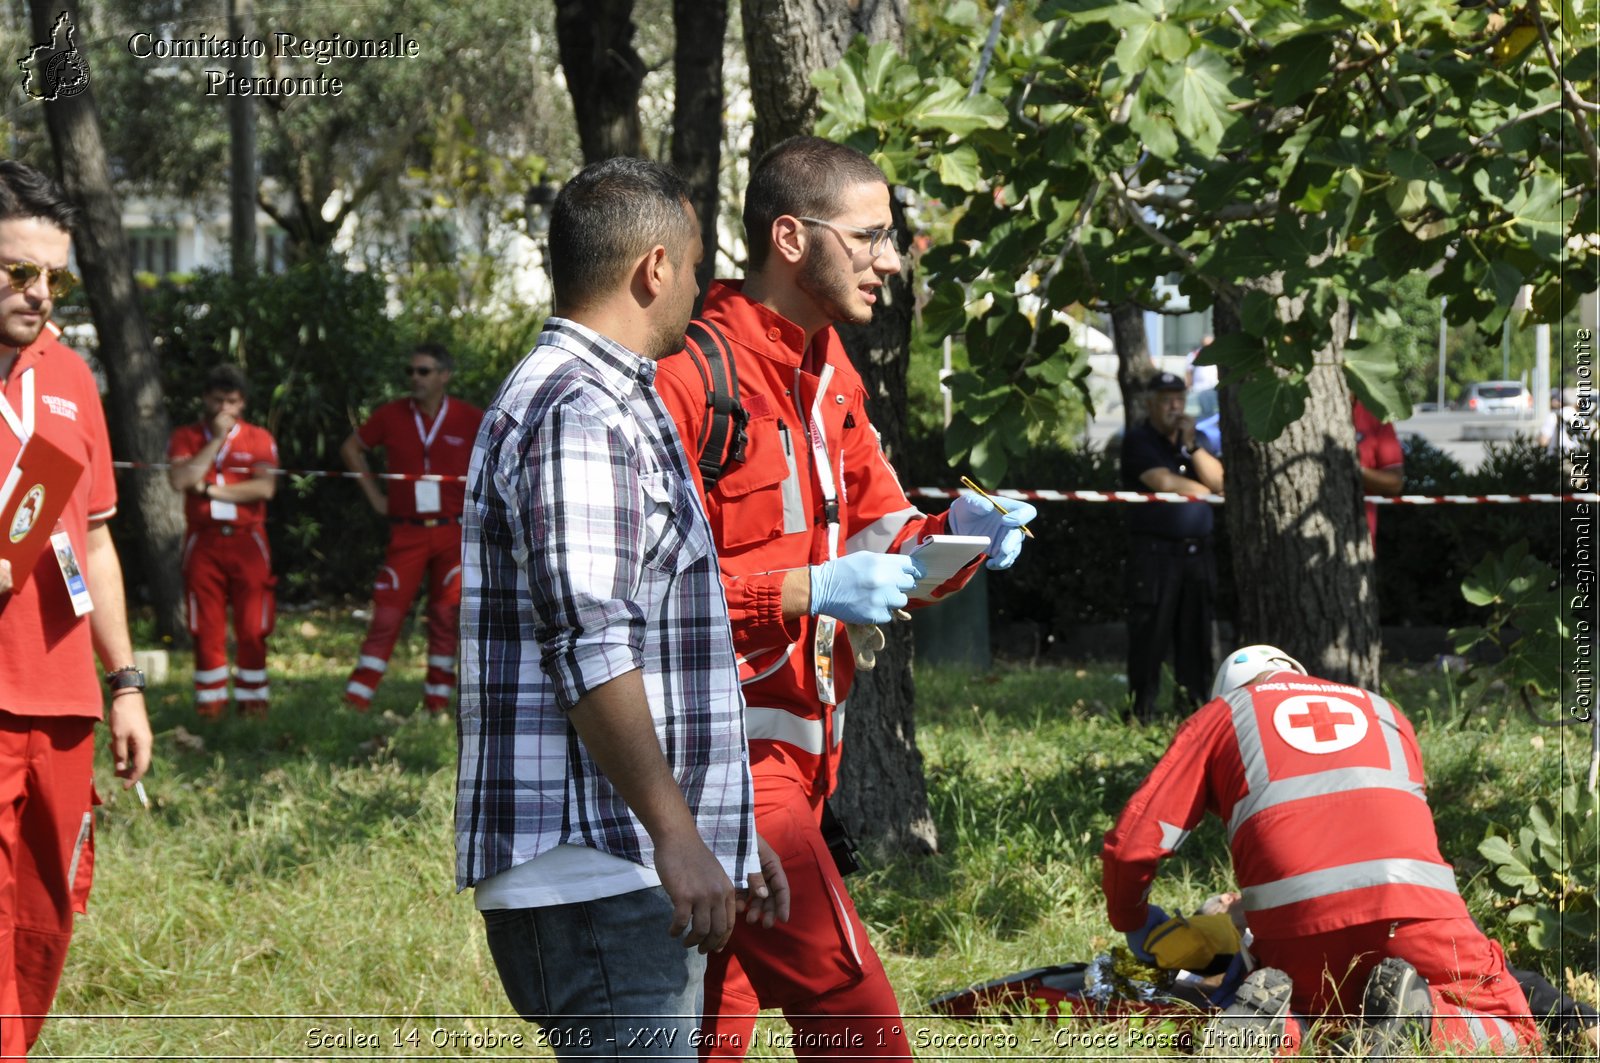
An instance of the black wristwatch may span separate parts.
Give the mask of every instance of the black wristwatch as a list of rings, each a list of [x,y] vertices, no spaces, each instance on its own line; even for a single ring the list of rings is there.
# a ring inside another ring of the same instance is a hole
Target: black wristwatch
[[[146,687],[146,678],[143,671],[133,666],[126,666],[106,673],[105,678],[113,695],[120,690],[132,689],[143,691]]]

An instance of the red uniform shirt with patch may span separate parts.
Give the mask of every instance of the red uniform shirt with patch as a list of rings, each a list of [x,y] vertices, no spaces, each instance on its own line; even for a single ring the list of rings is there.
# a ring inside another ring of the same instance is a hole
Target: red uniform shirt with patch
[[[465,481],[473,445],[484,411],[458,399],[446,397],[437,415],[432,419],[425,417],[410,399],[395,400],[378,407],[357,432],[366,448],[383,447],[386,471],[413,476],[431,474],[446,477],[440,485],[440,508],[437,514],[418,514],[414,480],[385,480],[389,516],[396,519],[434,516],[459,517],[464,509]]]
[[[60,567],[47,556],[40,559],[27,583],[16,593],[0,595],[0,711],[27,716],[102,716],[101,679],[94,661],[88,616],[75,616]],[[35,343],[21,352],[3,383],[6,400],[22,415],[22,375],[32,368],[35,399],[34,432],[86,466],[61,516],[92,597],[98,594],[88,567],[87,540],[89,523],[107,519],[116,511],[116,489],[104,416],[94,376],[79,355],[61,343],[54,327],[49,325]],[[21,441],[0,422],[0,470],[9,470],[17,460]]]
[[[243,483],[253,479],[258,468],[276,469],[280,465],[277,446],[269,431],[241,420],[230,433],[206,474],[206,482],[227,485]],[[185,516],[189,529],[199,529],[217,524],[258,525],[265,522],[267,504],[264,500],[236,503],[236,516],[228,521],[214,518],[210,499],[193,492],[185,492]],[[169,442],[167,457],[170,462],[181,463],[194,457],[210,440],[210,429],[203,421],[175,428]]]
[[[1318,933],[1369,922],[1467,916],[1450,867],[1440,855],[1434,821],[1424,793],[1421,757],[1410,722],[1382,697],[1361,689],[1281,671],[1265,682],[1209,702],[1181,726],[1168,750],[1126,806],[1102,847],[1103,881],[1112,926],[1125,932],[1143,924],[1148,890],[1158,862],[1173,852],[1209,810],[1226,823],[1232,859],[1252,930],[1267,939]]]

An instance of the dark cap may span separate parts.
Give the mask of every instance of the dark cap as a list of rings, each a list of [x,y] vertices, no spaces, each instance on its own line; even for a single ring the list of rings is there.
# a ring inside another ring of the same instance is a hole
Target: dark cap
[[[1174,391],[1187,391],[1187,385],[1183,378],[1169,372],[1160,372],[1148,380],[1145,386],[1146,391],[1151,392]]]

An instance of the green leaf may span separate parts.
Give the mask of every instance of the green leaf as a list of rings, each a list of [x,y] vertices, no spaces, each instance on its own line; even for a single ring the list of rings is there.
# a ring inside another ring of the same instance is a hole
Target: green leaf
[[[1269,58],[1279,71],[1272,88],[1271,102],[1276,107],[1286,107],[1326,81],[1333,48],[1333,38],[1319,33],[1299,35],[1274,46]]]
[[[1273,297],[1260,290],[1250,290],[1241,300],[1239,308],[1240,321],[1247,332],[1258,337],[1264,337],[1274,330],[1277,324],[1276,302]]]
[[[1228,126],[1235,120],[1226,107],[1240,99],[1228,85],[1233,73],[1223,58],[1208,49],[1201,49],[1189,54],[1180,68],[1172,74],[1167,89],[1172,103],[1174,120],[1179,132],[1188,138],[1196,151],[1205,156],[1214,155]]]
[[[1250,435],[1257,440],[1269,442],[1277,438],[1288,425],[1299,419],[1304,412],[1309,389],[1303,377],[1280,377],[1276,371],[1268,368],[1241,383],[1238,394]]]
[[[1130,114],[1129,127],[1140,139],[1143,145],[1156,157],[1169,160],[1175,159],[1179,152],[1179,142],[1173,122],[1168,116],[1146,108],[1142,102],[1136,102]]]
[[[1392,353],[1384,349],[1351,340],[1344,350],[1343,356],[1346,379],[1355,394],[1374,414],[1386,421],[1404,420],[1411,415],[1411,404],[1407,393],[1401,385],[1399,365]]]
[[[950,186],[970,192],[976,191],[982,183],[981,165],[977,151],[968,145],[960,145],[952,149],[937,154],[934,159],[936,170],[941,181]]]
[[[1426,181],[1413,179],[1393,181],[1385,190],[1385,198],[1392,211],[1398,218],[1407,219],[1415,216],[1428,205],[1428,186]]]
[[[1503,260],[1498,260],[1489,264],[1486,279],[1495,296],[1496,302],[1503,306],[1511,306],[1524,282],[1523,274],[1514,266]]]
[[[959,136],[981,129],[1000,129],[1006,124],[1007,112],[1001,102],[984,94],[968,97],[964,87],[951,78],[940,78],[932,89],[908,109],[907,122],[920,132],[941,131]]]

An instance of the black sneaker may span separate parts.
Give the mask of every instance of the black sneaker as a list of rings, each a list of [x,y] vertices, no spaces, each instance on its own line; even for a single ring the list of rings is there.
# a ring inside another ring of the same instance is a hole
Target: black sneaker
[[[1288,975],[1276,968],[1261,968],[1249,975],[1241,984],[1233,1002],[1208,1022],[1197,1047],[1198,1054],[1211,1059],[1249,1059],[1272,1058],[1287,1046],[1292,981]]]
[[[1363,998],[1362,1043],[1370,1060],[1387,1060],[1413,1057],[1420,1046],[1430,1042],[1433,1003],[1428,985],[1411,964],[1401,958],[1391,957],[1381,961],[1368,977]]]

